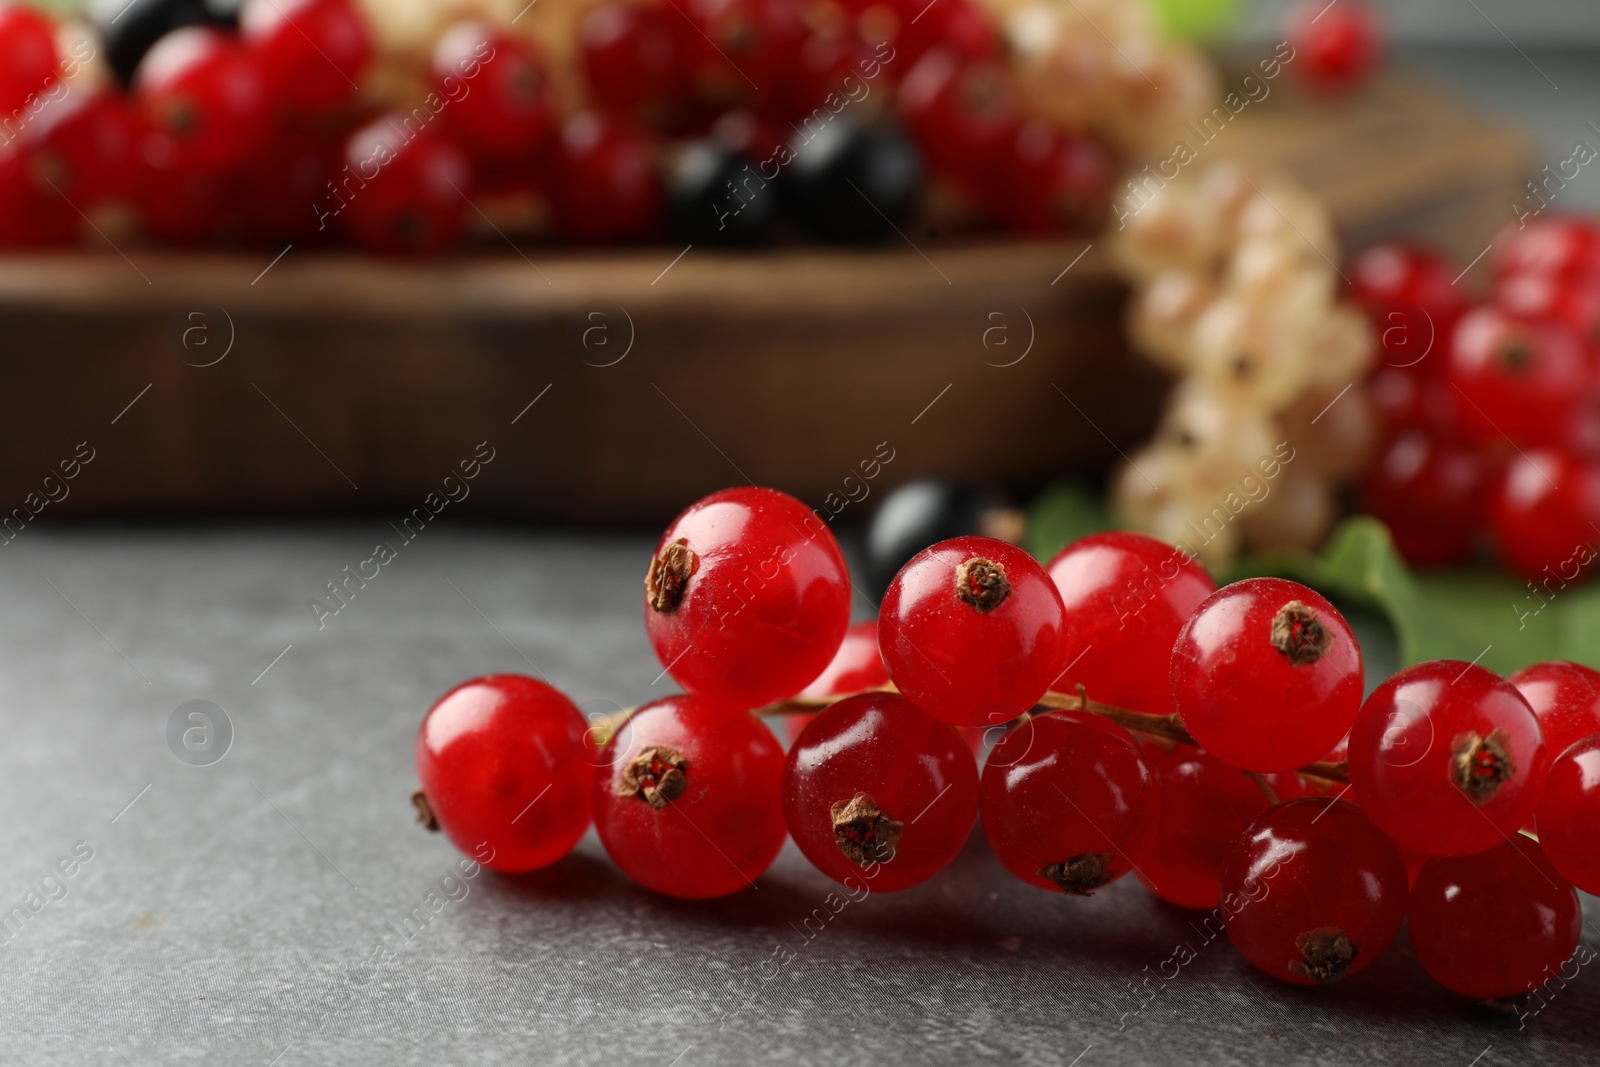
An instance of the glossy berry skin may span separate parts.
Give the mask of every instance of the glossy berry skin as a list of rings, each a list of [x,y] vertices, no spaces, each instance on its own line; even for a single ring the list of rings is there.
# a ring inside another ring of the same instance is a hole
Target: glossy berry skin
[[[763,98],[791,79],[806,32],[797,6],[788,0],[681,0],[680,10],[688,19],[679,18],[673,28],[679,35],[679,48],[686,61],[691,92],[706,102],[723,106]]]
[[[241,37],[256,56],[273,99],[299,115],[318,115],[353,99],[374,49],[364,16],[353,0],[247,0],[239,14]]]
[[[1045,123],[1030,122],[1022,126],[1010,143],[995,179],[995,187],[984,197],[992,212],[1012,230],[1026,234],[1083,234],[1097,231],[1108,213],[1115,174],[1113,161],[1105,148],[1092,137],[1060,131]]]
[[[876,619],[849,626],[833,658],[822,672],[797,694],[802,698],[821,698],[858,693],[864,690],[884,686],[889,680],[879,649]]]
[[[563,125],[558,139],[550,190],[554,225],[562,235],[574,241],[611,242],[648,236],[658,227],[663,196],[650,142],[628,122],[589,111],[572,117]]]
[[[442,696],[424,718],[415,743],[414,758],[422,791],[437,823],[457,848],[495,871],[520,872],[546,867],[569,853],[590,825],[590,795],[597,761],[584,718],[576,706],[558,690],[533,678],[510,674],[488,676],[463,683]]]
[[[591,6],[579,25],[577,43],[590,96],[598,108],[639,121],[662,117],[660,112],[687,94],[688,67],[673,22],[683,20],[668,4],[635,3],[624,0]]]
[[[121,86],[131,86],[139,63],[155,43],[174,30],[189,26],[212,26],[231,30],[237,23],[238,0],[130,0],[130,2],[90,6],[96,18],[95,28],[103,45],[109,67]]]
[[[1553,759],[1577,742],[1600,732],[1600,673],[1583,665],[1567,661],[1548,661],[1528,666],[1507,677],[1507,681],[1518,689],[1537,717],[1547,749]]]
[[[899,105],[902,118],[919,145],[931,169],[948,177],[981,202],[998,183],[997,175],[1023,124],[1021,96],[1009,71],[997,62],[969,63],[949,48],[934,48],[909,69],[899,88]]]
[[[894,891],[917,885],[941,871],[960,850],[970,834],[978,807],[979,776],[969,746],[953,726],[933,719],[902,697],[886,693],[861,695],[838,702],[814,718],[789,751],[783,775],[783,810],[790,834],[806,857],[830,878],[850,886],[868,884],[873,891]]]
[[[1461,269],[1430,249],[1399,242],[1386,242],[1371,246],[1356,255],[1347,268],[1350,278],[1349,295],[1359,303],[1372,321],[1380,344],[1379,365],[1431,376],[1448,366],[1449,342],[1456,322],[1469,306],[1465,294],[1453,283]]]
[[[1409,877],[1399,850],[1357,806],[1343,801],[1309,797],[1274,805],[1245,828],[1226,861],[1221,881],[1224,921],[1231,942],[1256,967],[1279,980],[1302,985],[1327,984],[1355,974],[1376,960],[1398,934],[1406,913]]]
[[[1369,76],[1381,53],[1381,32],[1376,12],[1366,4],[1353,0],[1331,6],[1308,0],[1293,8],[1288,17],[1288,37],[1299,54],[1293,68],[1307,84],[1320,90],[1343,91],[1357,86]]]
[[[678,683],[693,693],[747,710],[790,697],[818,677],[833,659],[848,627],[851,593],[846,565],[832,531],[797,499],[769,488],[724,489],[691,505],[664,532],[646,574],[644,611],[646,630],[659,660]]]
[[[136,133],[133,115],[121,95],[111,91],[74,91],[49,106],[29,129],[36,154],[35,171],[78,208],[86,211],[109,200],[125,196],[132,191]]]
[[[720,897],[752,885],[776,857],[786,836],[780,794],[784,754],[768,727],[747,713],[718,706],[699,697],[680,695],[649,703],[632,715],[604,747],[593,792],[596,829],[610,857],[631,879],[656,892],[688,899]]]
[[[0,247],[46,247],[70,244],[76,237],[82,220],[62,196],[40,180],[39,155],[35,145],[15,137],[10,144],[0,144]]]
[[[1159,898],[1181,907],[1210,910],[1217,907],[1223,865],[1246,826],[1271,805],[1267,795],[1250,776],[1189,745],[1177,745],[1169,752],[1151,744],[1143,749],[1159,784],[1161,796],[1159,816],[1151,832],[1150,842],[1139,858],[1139,877]]]
[[[1594,735],[1580,740],[1568,747],[1552,765],[1536,813],[1535,822],[1540,843],[1551,863],[1565,879],[1582,891],[1593,894],[1600,891],[1600,851],[1595,848],[1595,828],[1600,825],[1600,730]]]
[[[1450,660],[1424,662],[1404,669],[1377,687],[1361,709],[1348,743],[1349,774],[1355,798],[1365,812],[1402,847],[1433,856],[1466,856],[1489,849],[1523,826],[1531,816],[1550,762],[1535,714],[1513,685],[1483,667]]]
[[[938,477],[914,480],[900,485],[884,497],[869,521],[865,547],[869,590],[879,598],[899,570],[920,551],[936,542],[972,534],[992,535],[1007,514],[1007,503],[996,491],[974,484]]]
[[[1556,977],[1572,956],[1580,937],[1582,920],[1578,896],[1549,861],[1539,844],[1518,833],[1483,853],[1464,858],[1435,857],[1425,861],[1412,888],[1407,919],[1408,937],[1417,960],[1436,981],[1461,995],[1477,999],[1499,999],[1521,995]]]
[[[270,124],[270,99],[268,86],[255,56],[232,38],[213,28],[187,27],[163,37],[143,58],[134,81],[135,100],[144,117],[157,129],[172,137],[182,167],[219,172],[244,162],[266,139]]]
[[[1491,260],[1497,288],[1511,277],[1537,275],[1571,282],[1586,279],[1600,272],[1600,225],[1590,218],[1545,213],[1523,224],[1511,222],[1495,238]]]
[[[335,186],[345,192],[349,199],[336,218],[353,241],[366,250],[391,254],[436,254],[453,248],[460,238],[470,189],[471,165],[463,152],[431,125],[410,137],[403,114],[395,113],[378,119],[353,133],[345,144],[343,167],[335,176]],[[354,175],[348,190],[345,186],[346,175]]]
[[[1288,771],[1313,762],[1329,751],[1349,729],[1360,706],[1363,682],[1361,651],[1345,620],[1328,601],[1304,585],[1277,578],[1252,578],[1224,587],[1201,604],[1185,623],[1175,643],[1171,664],[1172,692],[1176,710],[1196,742],[1228,765],[1259,772]]]
[[[54,29],[48,17],[33,8],[14,2],[0,3],[0,115],[10,118],[16,112],[29,110],[30,99],[43,95],[60,76]]]
[[[1148,763],[1126,731],[1096,716],[1065,712],[1035,716],[1011,729],[990,752],[980,783],[980,809],[984,831],[997,857],[1010,872],[1031,885],[1072,895],[1086,895],[1128,873],[1143,854],[1159,810],[1160,796]]]
[[[698,142],[682,149],[669,167],[666,185],[666,217],[668,228],[677,240],[709,247],[752,247],[768,241],[779,195],[749,159],[712,142]]]
[[[1526,449],[1560,442],[1571,420],[1574,404],[1583,397],[1591,376],[1590,358],[1580,338],[1566,325],[1552,321],[1528,322],[1517,321],[1499,309],[1488,305],[1471,311],[1458,322],[1451,342],[1449,378],[1458,393],[1460,423],[1464,430],[1479,441],[1499,442],[1508,437],[1515,444]]]
[[[1557,274],[1527,273],[1508,276],[1496,284],[1495,303],[1511,316],[1526,321],[1550,319],[1563,323],[1591,345],[1600,339],[1600,285],[1596,276],[1587,276],[1576,280],[1564,278]]]
[[[1147,535],[1130,532],[1106,532],[1091,535],[1067,546],[1050,561],[1047,570],[1062,599],[1067,622],[1062,661],[1063,671],[1051,688],[1071,694],[1081,684],[1093,700],[1156,715],[1174,712],[1170,679],[1170,652],[1186,620],[1217,587],[1203,568],[1178,549]]]
[[[1593,572],[1596,555],[1595,525],[1600,524],[1600,462],[1560,452],[1544,450],[1524,452],[1510,459],[1502,475],[1492,483],[1488,500],[1488,517],[1498,557],[1508,569],[1554,593],[1574,581]]]
[[[923,170],[917,149],[895,129],[885,126],[864,127],[839,117],[808,138],[798,134],[790,146],[795,156],[782,175],[782,190],[788,210],[814,240],[833,243],[856,244],[875,242],[891,235],[908,220],[922,185]]]
[[[174,140],[162,132],[147,132],[135,142],[135,161],[134,188],[137,208],[143,232],[162,243],[178,246],[199,245],[212,241],[228,228],[236,214],[236,199],[227,176],[183,166]]]
[[[1363,481],[1363,500],[1368,511],[1384,520],[1401,555],[1415,567],[1444,566],[1465,561],[1484,522],[1489,484],[1488,466],[1476,448],[1413,428],[1400,433],[1387,443]]]
[[[884,596],[879,617],[880,647],[887,670],[900,691],[929,714],[958,726],[992,726],[1003,724],[1033,707],[1060,670],[1065,627],[1064,610],[1055,586],[1038,562],[1020,548],[992,538],[970,536],[943,541],[916,555],[897,575]]]
[[[491,164],[531,160],[544,142],[554,134],[558,123],[556,98],[543,61],[526,38],[481,22],[462,22],[450,28],[436,42],[432,56],[432,78],[435,92],[448,101],[443,113],[457,141],[476,160]]]

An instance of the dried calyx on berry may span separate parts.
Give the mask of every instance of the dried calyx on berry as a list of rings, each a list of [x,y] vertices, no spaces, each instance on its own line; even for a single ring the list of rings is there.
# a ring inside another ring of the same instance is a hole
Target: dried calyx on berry
[[[974,557],[957,566],[955,573],[955,589],[958,597],[981,613],[990,611],[1000,606],[1012,591],[1004,569],[999,563],[982,557]]]
[[[879,809],[869,794],[857,792],[851,800],[835,802],[830,809],[836,843],[841,851],[853,862],[863,868],[893,859],[904,827],[903,823],[888,816]]]
[[[1453,748],[1452,779],[1458,788],[1474,803],[1480,806],[1493,799],[1502,784],[1512,778],[1515,773],[1515,763],[1509,737],[1504,729],[1496,728],[1484,737],[1471,732],[1458,738]]]
[[[616,787],[616,795],[624,797],[636,796],[658,811],[683,794],[687,786],[688,759],[684,754],[669,746],[655,745],[646,748],[625,767]]]
[[[1295,940],[1296,948],[1302,953],[1302,959],[1289,962],[1290,972],[1322,984],[1338,981],[1348,972],[1359,951],[1343,930],[1333,927],[1325,927],[1308,931]]]
[[[1333,635],[1319,619],[1315,611],[1300,601],[1291,601],[1283,606],[1273,618],[1271,625],[1271,642],[1273,647],[1285,655],[1294,667],[1313,664],[1326,653],[1333,640]]]
[[[688,546],[686,538],[680,538],[663,547],[651,560],[645,580],[648,603],[653,610],[659,612],[673,612],[682,600],[688,580],[698,570],[699,558]]]
[[[1065,894],[1087,896],[1115,879],[1116,874],[1111,871],[1112,854],[1099,852],[1087,852],[1072,857],[1065,861],[1049,864],[1039,870],[1038,875],[1054,882]]]

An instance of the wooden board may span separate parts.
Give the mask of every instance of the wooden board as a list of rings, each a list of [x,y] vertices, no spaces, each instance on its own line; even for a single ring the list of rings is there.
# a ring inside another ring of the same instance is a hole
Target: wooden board
[[[853,253],[802,246],[743,256],[661,246],[602,254],[534,247],[423,264],[386,262],[343,253],[190,254],[147,249],[0,257],[0,513],[35,507],[42,522],[71,514],[411,511],[486,440],[495,457],[450,511],[562,521],[658,522],[704,491],[748,480],[782,487],[816,504],[863,512],[865,495],[931,470],[994,481],[1021,492],[1067,470],[1095,471],[1147,433],[1160,407],[1160,377],[1129,354],[1122,339],[1123,290],[1087,241],[958,243],[919,231],[877,250]],[[1331,105],[1279,93],[1228,129],[1215,151],[1291,172],[1329,200],[1344,231],[1356,242],[1394,232],[1432,238],[1468,259],[1483,247],[1528,166],[1525,140],[1409,79],[1392,77],[1356,100]],[[48,476],[86,440],[96,453],[61,500],[40,506]]]

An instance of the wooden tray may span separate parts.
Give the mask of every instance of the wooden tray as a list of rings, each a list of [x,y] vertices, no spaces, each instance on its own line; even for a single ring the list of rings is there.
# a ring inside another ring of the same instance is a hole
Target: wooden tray
[[[746,256],[667,246],[601,254],[536,247],[424,264],[385,262],[343,253],[182,254],[148,249],[0,257],[0,456],[0,516],[15,507],[7,533],[26,527],[21,516],[359,510],[398,516],[442,499],[444,480],[486,442],[494,457],[444,510],[569,522],[658,522],[704,491],[748,480],[781,487],[843,515],[891,484],[932,471],[986,479],[1022,492],[1063,471],[1098,469],[1147,433],[1159,409],[1160,377],[1130,356],[1122,339],[1122,291],[1089,241],[962,243],[921,231],[879,250],[853,253],[801,246]],[[1354,100],[1325,104],[1280,91],[1239,118],[1208,150],[1287,171],[1327,198],[1351,244],[1398,232],[1434,240],[1468,261],[1482,249],[1531,165],[1525,139],[1407,77],[1392,76]],[[82,441],[95,457],[68,483],[59,477]]]

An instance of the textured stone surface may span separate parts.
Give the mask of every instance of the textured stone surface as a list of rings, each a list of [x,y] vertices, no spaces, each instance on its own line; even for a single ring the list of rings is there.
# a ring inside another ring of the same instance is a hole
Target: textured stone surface
[[[35,1064],[328,1064],[557,1063],[661,1067],[762,1062],[832,1064],[1335,1064],[1480,1065],[1591,1060],[1600,1038],[1600,989],[1589,967],[1527,1022],[1483,1014],[1432,985],[1402,946],[1352,981],[1321,991],[1285,988],[1254,972],[1223,942],[1208,942],[1200,918],[1163,906],[1130,879],[1080,901],[1040,892],[1008,878],[977,837],[945,876],[908,893],[845,901],[790,845],[756,890],[704,904],[667,901],[627,884],[590,834],[573,856],[541,875],[452,881],[453,899],[424,925],[406,919],[455,867],[456,853],[411,823],[411,738],[423,709],[453,682],[489,670],[541,672],[594,712],[665,691],[639,622],[640,581],[649,546],[645,537],[558,537],[460,525],[427,530],[319,632],[305,600],[392,532],[377,519],[331,527],[29,530],[0,557],[0,709],[7,735],[0,761],[0,909],[10,909],[82,840],[95,854],[0,950],[0,1062]],[[236,733],[228,755],[210,767],[185,766],[167,749],[167,719],[181,703],[200,698],[224,708]],[[1171,960],[1181,944],[1197,957],[1181,969]]]

